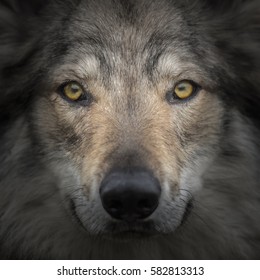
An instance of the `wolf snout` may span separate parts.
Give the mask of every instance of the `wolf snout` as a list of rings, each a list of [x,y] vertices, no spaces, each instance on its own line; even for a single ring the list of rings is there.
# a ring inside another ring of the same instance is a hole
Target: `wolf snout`
[[[137,220],[144,219],[151,215],[154,212],[158,205],[161,191],[160,183],[150,172],[138,169],[138,170],[125,171],[123,170],[110,172],[102,181],[100,189],[100,195],[103,206],[107,213],[115,219],[123,220],[129,222],[133,222]]]

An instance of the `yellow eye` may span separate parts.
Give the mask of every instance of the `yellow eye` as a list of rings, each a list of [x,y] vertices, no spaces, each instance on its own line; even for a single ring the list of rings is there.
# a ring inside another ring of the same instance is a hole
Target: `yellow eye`
[[[185,99],[189,97],[194,93],[196,88],[191,82],[187,81],[183,81],[179,83],[178,83],[174,89],[174,92],[176,96],[180,99]]]
[[[83,96],[84,92],[84,91],[81,85],[76,82],[68,82],[63,88],[63,94],[69,99],[73,101],[77,101],[78,100]]]

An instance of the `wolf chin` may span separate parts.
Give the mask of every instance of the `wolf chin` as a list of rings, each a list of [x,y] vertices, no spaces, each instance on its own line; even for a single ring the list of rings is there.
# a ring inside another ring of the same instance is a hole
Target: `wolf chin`
[[[259,155],[260,101],[260,1],[154,0],[98,0],[32,1],[0,0],[0,220],[0,258],[5,259],[256,259],[260,257],[260,159]]]

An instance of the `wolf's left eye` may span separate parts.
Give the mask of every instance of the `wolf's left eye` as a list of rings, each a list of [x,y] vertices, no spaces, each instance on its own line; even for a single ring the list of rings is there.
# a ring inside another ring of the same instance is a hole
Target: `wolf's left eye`
[[[194,86],[191,82],[187,81],[183,81],[183,82],[178,83],[174,89],[174,92],[178,98],[183,99],[185,99],[189,97],[193,94],[194,90]]]
[[[195,82],[187,80],[183,80],[176,84],[176,85],[173,90],[173,91],[168,92],[166,98],[167,96],[168,101],[171,103],[188,99],[195,95],[198,91],[200,88]]]

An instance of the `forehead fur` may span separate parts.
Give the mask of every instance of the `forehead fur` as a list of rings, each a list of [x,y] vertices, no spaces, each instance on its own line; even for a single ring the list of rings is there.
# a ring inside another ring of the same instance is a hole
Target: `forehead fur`
[[[1,9],[0,28],[1,32],[0,41],[1,87],[8,88],[3,94],[1,101],[6,104],[5,97],[13,99],[22,91],[24,96],[31,94],[46,84],[46,75],[52,72],[56,65],[63,65],[70,58],[72,63],[76,64],[86,56],[94,56],[98,61],[103,77],[117,68],[117,58],[123,60],[125,65],[133,65],[133,71],[138,63],[142,65],[142,72],[150,74],[154,71],[161,57],[167,53],[171,53],[172,66],[176,57],[183,63],[191,62],[205,73],[219,85],[219,91],[243,112],[259,121],[260,117],[257,109],[260,103],[259,91],[260,45],[260,8],[259,1],[225,1],[224,5],[221,1],[191,0],[182,1],[178,0],[133,0],[127,1],[121,0],[93,0],[83,1],[73,0],[57,1],[53,0],[45,1],[38,0],[35,2],[28,0],[21,2],[14,0],[9,2],[2,0],[0,4]],[[13,84],[13,78],[18,82]]]
[[[171,1],[125,1],[83,1],[71,12],[67,18],[68,23],[62,27],[62,36],[57,38],[63,39],[58,43],[57,56],[60,55],[60,47],[61,41],[66,50],[64,58],[59,59],[59,63],[63,69],[64,64],[70,65],[78,73],[87,77],[94,75],[103,80],[114,79],[115,75],[120,75],[124,80],[131,78],[133,84],[135,77],[142,78],[143,74],[151,78],[161,78],[166,76],[174,78],[183,72],[193,71],[210,79],[209,73],[207,66],[210,62],[212,68],[222,65],[214,50],[214,46],[210,47],[208,42],[202,39],[205,33],[197,34],[196,29],[190,26],[186,17],[191,17],[190,10],[185,11],[177,1],[174,5]],[[207,63],[203,63],[202,59],[207,59]],[[212,81],[217,80],[214,75]]]
[[[148,71],[153,69],[156,65],[160,56],[166,52],[176,53],[180,59],[184,60],[192,57],[199,56],[197,53],[201,52],[200,57],[207,55],[212,55],[212,51],[208,53],[207,42],[203,42],[204,48],[200,47],[200,42],[204,33],[196,34],[195,29],[190,27],[186,18],[188,11],[183,11],[179,5],[174,5],[168,1],[118,1],[118,4],[113,1],[83,1],[68,18],[70,24],[63,30],[66,37],[67,45],[68,49],[78,49],[86,54],[92,53],[99,58],[101,64],[104,68],[117,63],[113,54],[131,64],[142,57],[147,56],[146,66]]]

